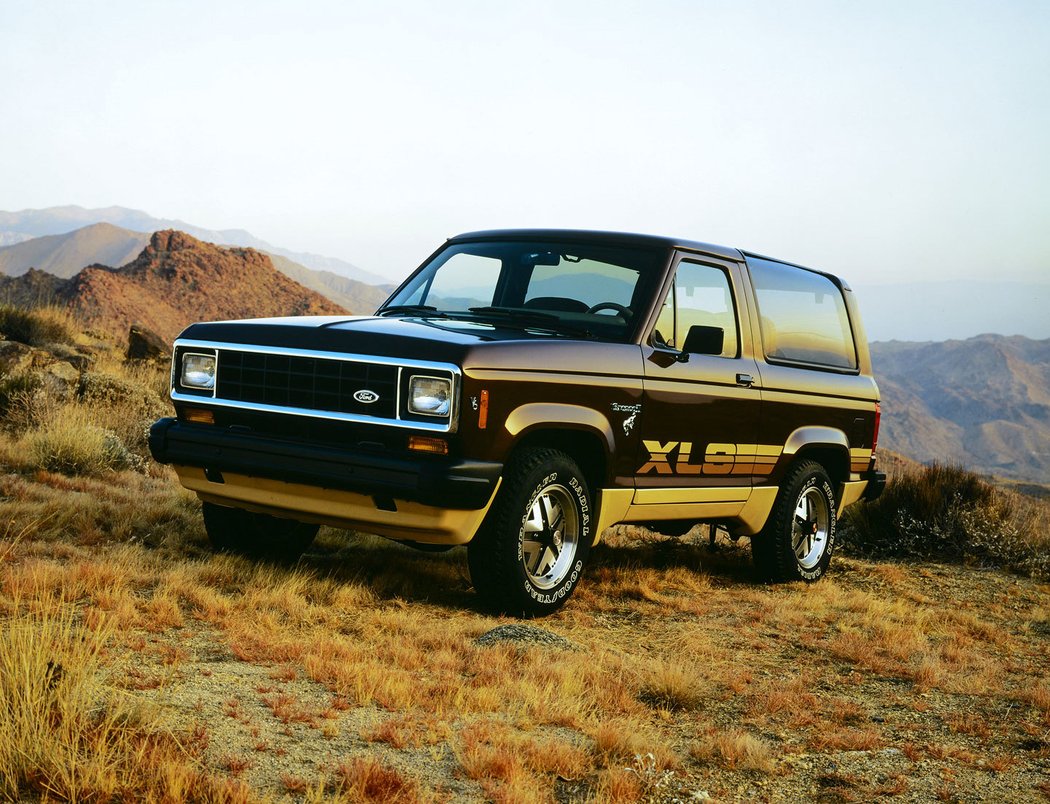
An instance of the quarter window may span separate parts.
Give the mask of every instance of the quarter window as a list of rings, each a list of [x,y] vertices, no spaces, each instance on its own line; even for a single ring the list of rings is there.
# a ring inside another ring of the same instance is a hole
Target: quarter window
[[[764,351],[767,358],[834,368],[853,369],[857,368],[857,359],[849,320],[841,289],[827,277],[816,272],[767,260],[748,257],[747,261],[757,298]]]

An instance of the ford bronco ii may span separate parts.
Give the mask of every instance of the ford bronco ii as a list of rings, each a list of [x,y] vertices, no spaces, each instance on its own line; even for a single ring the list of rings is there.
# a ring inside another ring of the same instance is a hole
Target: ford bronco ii
[[[697,522],[717,523],[735,536],[750,535],[755,566],[764,579],[816,581],[826,572],[835,546],[837,517],[848,504],[880,494],[886,478],[875,466],[880,402],[860,318],[851,289],[836,276],[731,248],[663,237],[584,231],[512,230],[469,233],[449,239],[371,316],[279,318],[192,324],[174,344],[171,395],[177,416],[155,422],[149,440],[155,459],[173,465],[183,485],[200,496],[208,538],[220,549],[299,554],[323,524],[375,533],[427,550],[464,544],[476,592],[498,609],[527,616],[548,613],[564,603],[583,575],[589,552],[606,528],[618,523],[642,523],[667,533],[684,532]]]

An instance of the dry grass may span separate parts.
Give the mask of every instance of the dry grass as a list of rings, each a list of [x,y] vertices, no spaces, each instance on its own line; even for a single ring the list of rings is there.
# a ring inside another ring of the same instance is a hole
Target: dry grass
[[[18,600],[8,601],[16,613],[7,618],[0,635],[0,747],[0,797],[9,800],[36,798],[70,800],[106,800],[137,798],[248,800],[248,791],[237,784],[200,771],[193,760],[192,740],[181,741],[175,736],[155,729],[148,705],[116,693],[104,680],[103,657],[112,634],[105,628],[88,629],[78,623],[73,607],[42,595],[28,602],[24,611]]]
[[[1050,578],[1050,503],[992,485],[979,475],[957,466],[935,464],[915,470],[903,471],[891,482],[879,501],[850,507],[843,523],[843,545],[857,554],[878,557],[914,557],[1010,568],[1040,578]]]
[[[71,344],[75,342],[81,329],[80,325],[66,308],[54,306],[44,306],[29,310],[10,304],[0,304],[0,339],[13,340],[33,346],[45,346],[51,344]]]
[[[702,531],[679,541],[627,526],[609,531],[571,604],[539,625],[572,642],[575,651],[518,644],[478,645],[476,637],[502,622],[476,609],[461,549],[442,555],[420,554],[372,537],[323,530],[313,551],[295,566],[261,564],[207,550],[196,499],[180,490],[167,470],[144,462],[143,432],[166,388],[163,368],[125,365],[116,353],[95,351],[73,398],[50,401],[13,381],[0,433],[0,690],[13,704],[0,711],[0,798],[12,799],[325,800],[623,801],[687,799],[702,792],[727,800],[832,796],[865,800],[904,793],[927,799],[967,789],[982,798],[1018,799],[1035,795],[1038,763],[1050,755],[1050,663],[1044,645],[1050,630],[1050,589],[1034,580],[956,566],[887,564],[838,557],[832,575],[817,585],[756,586],[747,552],[721,540],[712,552]],[[125,469],[103,459],[95,431],[111,432],[131,457]]]
[[[772,749],[766,741],[739,729],[732,729],[726,732],[710,734],[690,748],[691,756],[703,762],[714,762],[731,769],[748,770],[764,773],[770,773],[774,766]]]

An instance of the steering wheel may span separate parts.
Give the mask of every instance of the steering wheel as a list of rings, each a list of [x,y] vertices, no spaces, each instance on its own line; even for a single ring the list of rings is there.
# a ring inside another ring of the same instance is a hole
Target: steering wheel
[[[589,314],[598,312],[602,310],[615,310],[618,316],[628,322],[633,315],[633,311],[623,305],[610,301],[606,301],[595,304],[586,311]]]

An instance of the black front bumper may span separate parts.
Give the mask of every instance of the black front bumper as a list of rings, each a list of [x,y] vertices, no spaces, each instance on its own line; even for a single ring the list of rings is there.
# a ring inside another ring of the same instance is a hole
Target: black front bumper
[[[407,500],[445,508],[477,510],[484,507],[491,497],[502,471],[502,463],[446,459],[436,456],[394,457],[358,450],[300,443],[233,431],[222,427],[189,423],[173,418],[162,418],[150,428],[149,446],[154,459],[160,463],[197,467],[205,470],[210,479],[219,480],[223,472]]]
[[[885,472],[872,470],[862,475],[862,479],[869,481],[864,492],[863,499],[869,502],[873,501],[880,497],[886,487],[887,477]]]

